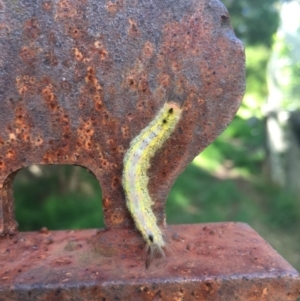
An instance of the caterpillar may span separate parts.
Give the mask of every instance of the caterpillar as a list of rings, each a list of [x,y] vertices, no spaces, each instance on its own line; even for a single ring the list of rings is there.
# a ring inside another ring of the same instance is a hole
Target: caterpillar
[[[162,232],[158,226],[156,218],[151,208],[153,203],[148,191],[148,183],[149,179],[147,175],[147,171],[150,166],[150,160],[163,145],[173,132],[181,116],[182,110],[177,103],[166,102],[153,120],[131,142],[129,148],[124,157],[123,164],[122,184],[124,189],[127,207],[130,212],[136,227],[140,232],[146,244],[149,251],[149,255],[146,264],[146,269],[150,261],[154,254],[158,254],[162,257],[166,257],[164,252],[165,242]]]

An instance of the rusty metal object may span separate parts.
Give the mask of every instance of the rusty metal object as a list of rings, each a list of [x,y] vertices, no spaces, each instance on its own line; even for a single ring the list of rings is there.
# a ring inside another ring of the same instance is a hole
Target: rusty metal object
[[[170,226],[168,232],[172,250],[168,253],[167,262],[154,262],[150,270],[145,269],[143,242],[139,234],[133,230],[123,229],[101,230],[61,231],[34,233],[20,233],[9,239],[2,238],[0,257],[0,300],[106,300],[151,301],[186,300],[229,301],[233,300],[246,301],[296,301],[300,296],[300,279],[298,273],[254,231],[248,225],[236,223],[221,223],[215,224]]]
[[[121,185],[122,159],[131,139],[144,128],[168,99],[184,103],[185,109],[182,120],[172,138],[156,156],[152,162],[149,187],[151,194],[156,201],[154,208],[160,225],[165,223],[164,205],[166,197],[175,179],[188,163],[220,133],[232,119],[240,103],[244,91],[245,75],[243,46],[235,36],[230,24],[228,13],[222,4],[216,0],[178,0],[175,5],[173,0],[136,1],[128,0],[105,1],[91,0],[71,0],[19,1],[0,0],[0,213],[0,233],[14,233],[17,227],[13,215],[13,200],[11,189],[14,172],[33,164],[76,164],[88,168],[99,180],[103,193],[103,202],[106,228],[132,227],[133,223],[127,211]]]
[[[206,300],[210,301],[227,300],[298,300],[300,289],[298,273],[253,231],[247,225],[231,223],[183,226],[171,226],[166,229],[172,248],[166,262],[154,261],[148,271],[144,267],[144,242],[134,228],[126,208],[121,182],[123,156],[131,139],[139,133],[155,115],[164,102],[170,99],[184,104],[184,114],[175,134],[152,161],[149,190],[156,201],[154,208],[160,224],[165,225],[164,202],[171,186],[184,167],[226,127],[236,112],[244,91],[244,53],[242,44],[234,36],[226,9],[216,0],[178,0],[131,1],[61,0],[19,1],[0,0],[0,231],[3,235],[0,239],[0,300],[152,300]],[[50,232],[45,229],[39,233],[17,233],[13,212],[12,183],[17,170],[33,164],[75,164],[84,166],[94,173],[102,186],[106,230],[59,231]]]

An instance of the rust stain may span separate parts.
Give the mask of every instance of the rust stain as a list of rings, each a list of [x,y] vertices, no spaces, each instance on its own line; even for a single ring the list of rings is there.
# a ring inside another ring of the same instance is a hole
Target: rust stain
[[[112,220],[114,224],[118,227],[118,226],[120,227],[124,221],[124,217],[121,211],[119,212],[117,211],[116,210],[112,216]]]
[[[103,201],[103,205],[104,209],[112,205],[113,204],[112,200],[108,199],[109,198],[104,198]]]
[[[83,59],[84,58],[82,53],[80,52],[78,48],[75,48],[73,49],[75,58],[77,61],[82,61]]]
[[[30,63],[34,62],[35,59],[37,55],[37,49],[26,47],[28,46],[24,46],[21,50],[20,52],[20,56],[25,63]]]
[[[143,51],[143,56],[149,59],[150,58],[152,57],[155,50],[155,48],[153,44],[154,43],[152,43],[148,41],[144,44]]]
[[[53,7],[51,1],[44,1],[42,4],[42,8],[46,11],[51,11]]]
[[[56,18],[62,19],[66,19],[73,18],[78,14],[76,7],[72,1],[70,0],[60,0],[57,5],[57,11]]]
[[[42,89],[41,93],[44,100],[50,110],[55,112],[56,111],[59,109],[59,104],[58,106],[57,98],[54,92],[54,88],[52,84],[50,83],[49,83]]]
[[[77,132],[78,142],[80,144],[80,148],[84,148],[84,149],[88,150],[92,148],[93,141],[94,129],[91,120],[87,120],[85,121],[81,120],[81,122],[80,127],[79,127]]]
[[[138,28],[137,23],[133,18],[129,18],[128,20],[129,24],[129,28],[128,31],[129,35],[133,36],[137,36],[140,35],[139,29]]]
[[[92,87],[97,91],[101,91],[102,89],[101,85],[98,82],[97,78],[95,74],[95,69],[93,67],[89,66],[87,69],[87,73],[85,79],[86,83],[88,84]]]
[[[128,126],[122,126],[121,129],[123,138],[127,139],[130,138],[130,131]]]
[[[168,87],[170,86],[171,80],[169,74],[165,73],[160,73],[159,75],[158,73],[157,81],[164,87]]]
[[[79,26],[75,26],[69,25],[69,27],[67,29],[67,34],[71,36],[74,39],[79,39],[83,37],[86,33],[84,28],[80,25]]]
[[[41,29],[40,31],[40,26],[38,21],[37,18],[33,18],[26,20],[24,23],[24,34],[30,39],[35,39],[39,36]]]
[[[112,2],[114,1],[107,1],[106,4],[106,8],[108,12],[114,15],[115,14],[121,9],[122,9],[124,4],[123,1],[124,0],[115,0],[117,1]]]
[[[36,85],[36,81],[35,77],[34,77],[26,75],[22,76],[17,76],[16,79],[16,86],[20,95],[31,94],[35,93]]]
[[[45,65],[55,66],[59,64],[59,63],[58,59],[53,50],[51,50],[44,53],[44,61]]]

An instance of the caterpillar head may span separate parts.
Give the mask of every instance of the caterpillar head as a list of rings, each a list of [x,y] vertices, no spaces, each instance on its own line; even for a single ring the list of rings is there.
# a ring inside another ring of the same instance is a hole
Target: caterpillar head
[[[162,118],[162,124],[165,125],[169,124],[170,123],[174,123],[174,120],[178,121],[180,118],[182,110],[178,105],[179,104],[174,103],[170,102],[172,103],[165,103],[164,108],[164,112]]]

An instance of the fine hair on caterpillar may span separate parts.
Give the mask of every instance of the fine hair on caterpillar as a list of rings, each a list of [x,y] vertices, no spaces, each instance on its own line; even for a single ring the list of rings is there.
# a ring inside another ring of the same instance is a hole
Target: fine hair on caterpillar
[[[127,207],[130,212],[136,226],[142,235],[147,247],[148,256],[146,262],[146,268],[148,268],[152,258],[157,257],[165,258],[165,253],[163,249],[166,247],[165,239],[160,228],[158,227],[156,218],[151,207],[153,203],[148,190],[148,185],[149,179],[147,172],[150,167],[150,160],[169,138],[174,131],[181,117],[182,109],[177,103],[166,102],[153,120],[131,141],[130,146],[125,155],[123,162],[124,166],[122,178],[122,183],[125,194]]]
[[[146,256],[145,261],[145,266],[148,270],[150,266],[153,261],[153,259],[158,259],[155,264],[156,267],[164,265],[166,262],[166,257],[165,250],[169,254],[173,252],[173,249],[171,248],[170,241],[170,233],[164,228],[161,229],[164,244],[163,248],[154,243],[152,244],[146,244],[145,251]]]

